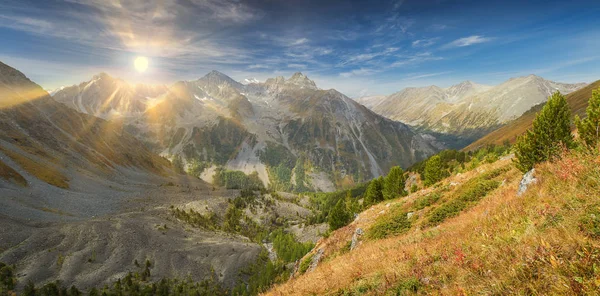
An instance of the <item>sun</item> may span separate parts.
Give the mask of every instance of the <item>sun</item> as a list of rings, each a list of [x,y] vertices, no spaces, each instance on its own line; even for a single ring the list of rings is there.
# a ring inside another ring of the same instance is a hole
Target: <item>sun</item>
[[[140,56],[136,58],[134,62],[135,69],[140,73],[142,73],[146,71],[148,67],[149,62],[147,58],[142,56]]]

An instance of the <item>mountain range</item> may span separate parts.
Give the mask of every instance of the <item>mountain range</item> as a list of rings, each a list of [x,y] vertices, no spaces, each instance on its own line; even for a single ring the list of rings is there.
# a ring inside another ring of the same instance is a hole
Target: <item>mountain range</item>
[[[123,128],[143,142],[154,151],[170,159],[181,158],[188,170],[201,171],[212,172],[218,167],[243,171],[248,174],[256,171],[265,185],[269,184],[281,190],[320,190],[329,191],[380,176],[392,166],[399,165],[406,167],[445,147],[429,134],[415,132],[405,124],[382,117],[334,89],[327,90],[319,89],[315,83],[302,73],[296,73],[289,78],[279,77],[271,78],[262,83],[250,79],[243,84],[215,70],[197,80],[177,82],[170,86],[133,85],[105,74],[95,75],[92,80],[57,91],[52,98],[75,110],[121,124]]]
[[[584,87],[586,83],[567,84],[550,81],[535,75],[529,75],[521,77],[512,78],[496,86],[483,85],[468,81],[446,88],[435,86],[421,87],[417,88],[411,87],[387,96],[362,97],[356,100],[377,113],[394,120],[400,121],[415,127],[421,131],[431,131],[455,135],[463,139],[462,144],[468,144],[495,129],[520,116],[532,107],[546,101],[549,96],[556,91],[567,94]]]

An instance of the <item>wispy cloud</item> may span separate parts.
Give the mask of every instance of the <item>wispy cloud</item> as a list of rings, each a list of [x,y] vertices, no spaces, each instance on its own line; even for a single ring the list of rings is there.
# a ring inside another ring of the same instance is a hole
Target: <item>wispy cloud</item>
[[[246,68],[251,69],[267,69],[271,68],[267,65],[261,64],[252,64],[254,65],[250,65]]]
[[[432,77],[439,76],[452,73],[455,71],[444,71],[442,72],[428,73],[420,74],[416,74],[410,75],[405,78],[405,80],[417,80],[419,79]]]
[[[308,42],[309,40],[306,38],[301,38],[296,40],[295,40],[290,43],[290,46],[295,46],[304,44]]]
[[[360,69],[355,69],[347,72],[343,72],[339,74],[342,77],[349,78],[347,77],[358,76],[362,76],[371,75],[379,72],[378,70],[365,68],[358,68]]]
[[[445,45],[444,48],[449,48],[464,47],[488,42],[492,40],[493,38],[486,37],[478,35],[472,35],[474,36],[470,36],[457,39]]]
[[[428,38],[416,40],[412,42],[412,47],[418,48],[423,47],[428,47],[434,45],[439,39],[439,37],[434,37],[436,38]]]
[[[417,64],[429,61],[434,61],[441,60],[444,58],[437,56],[436,56],[430,52],[422,52],[413,55],[403,56],[401,57],[396,61],[390,65],[391,68],[404,66]]]

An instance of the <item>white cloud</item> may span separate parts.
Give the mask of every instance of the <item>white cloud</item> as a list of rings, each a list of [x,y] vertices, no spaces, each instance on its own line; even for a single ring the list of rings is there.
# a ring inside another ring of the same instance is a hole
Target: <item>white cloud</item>
[[[445,45],[444,48],[448,48],[463,47],[470,46],[475,44],[479,44],[491,41],[493,39],[491,38],[478,35],[474,35],[472,36],[457,39]]]

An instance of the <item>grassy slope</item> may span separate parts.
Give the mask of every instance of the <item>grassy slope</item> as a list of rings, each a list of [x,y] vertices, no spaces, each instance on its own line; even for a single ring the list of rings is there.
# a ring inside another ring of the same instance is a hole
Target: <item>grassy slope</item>
[[[520,198],[516,194],[521,175],[507,159],[485,165],[472,171],[443,180],[439,188],[448,188],[434,204],[417,211],[417,203],[437,189],[424,189],[407,197],[376,205],[360,214],[358,220],[335,232],[327,239],[320,241],[312,252],[322,247],[326,256],[316,269],[273,288],[267,295],[398,295],[404,293],[458,295],[483,294],[551,294],[572,295],[580,293],[593,294],[600,286],[600,271],[596,266],[600,266],[600,203],[597,198],[600,194],[600,158],[594,156],[568,155],[555,164],[543,164],[537,167],[538,182]],[[455,199],[466,185],[497,168],[509,169],[493,179],[503,182],[501,186],[460,212],[457,216],[447,219],[437,226],[428,225],[432,213]],[[416,211],[409,230],[401,234],[382,239],[369,239],[372,227],[384,220],[392,221],[394,215],[404,215],[409,211]],[[344,251],[357,226],[366,231],[358,248],[352,251]]]
[[[501,145],[506,140],[510,141],[510,143],[514,143],[519,135],[523,134],[526,130],[530,128],[537,112],[539,112],[543,106],[543,104],[535,106],[518,118],[490,133],[466,147],[464,150],[473,150],[488,144],[492,144]],[[600,80],[590,84],[587,86],[566,96],[567,101],[574,115],[584,116],[588,101],[591,96],[593,90],[600,87]]]

